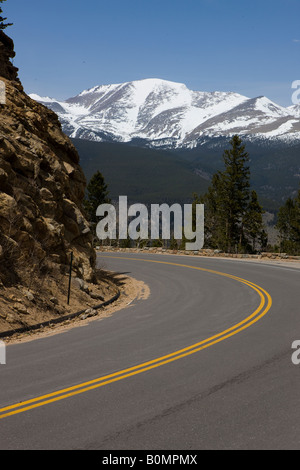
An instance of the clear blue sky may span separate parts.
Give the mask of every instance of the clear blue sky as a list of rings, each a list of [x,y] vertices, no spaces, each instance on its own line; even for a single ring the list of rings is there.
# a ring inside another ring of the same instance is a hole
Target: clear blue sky
[[[146,78],[159,78],[184,83],[191,89],[205,91],[233,91],[252,97],[264,95],[285,107],[291,105],[292,82],[300,79],[300,0],[100,0],[8,0],[2,4],[4,14],[14,25],[5,31],[15,42],[16,57],[13,63],[21,69],[19,75],[27,92],[63,99],[76,95],[83,90],[96,85],[122,82]]]

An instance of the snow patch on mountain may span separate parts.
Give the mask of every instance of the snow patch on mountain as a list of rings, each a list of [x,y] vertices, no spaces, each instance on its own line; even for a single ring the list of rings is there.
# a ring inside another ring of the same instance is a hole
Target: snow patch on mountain
[[[265,97],[249,98],[233,92],[205,92],[189,90],[185,84],[153,78],[117,84],[96,86],[64,101],[60,101],[53,98],[30,95],[34,99],[42,103],[57,113],[65,133],[71,137],[83,138],[87,140],[129,142],[133,139],[142,139],[153,146],[176,147],[194,147],[202,138],[209,137],[229,136],[237,133],[254,139],[262,136],[272,139],[300,139],[300,105],[283,108]]]

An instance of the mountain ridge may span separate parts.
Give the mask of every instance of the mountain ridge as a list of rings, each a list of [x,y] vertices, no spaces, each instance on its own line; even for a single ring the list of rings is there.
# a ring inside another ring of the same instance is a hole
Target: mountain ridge
[[[43,104],[57,113],[65,133],[70,137],[102,142],[130,142],[136,139],[143,139],[148,146],[156,147],[163,146],[167,148],[193,148],[201,143],[203,137],[212,138],[238,134],[250,140],[267,140],[300,141],[300,105],[283,107],[263,96],[251,98],[232,92],[224,92],[220,91],[206,92],[189,90],[185,84],[158,79],[144,79],[116,84],[95,86],[63,101],[31,94],[31,98]]]

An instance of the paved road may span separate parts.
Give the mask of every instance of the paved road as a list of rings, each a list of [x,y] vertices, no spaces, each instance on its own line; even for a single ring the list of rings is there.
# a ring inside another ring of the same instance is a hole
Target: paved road
[[[0,366],[0,449],[104,449],[108,450],[131,449],[191,450],[214,449],[298,449],[300,445],[300,367],[291,363],[292,342],[300,338],[300,313],[299,308],[300,270],[293,267],[228,260],[177,256],[101,254],[100,262],[103,267],[128,274],[147,283],[152,291],[148,300],[140,300],[109,318],[53,336],[7,347],[7,364]]]

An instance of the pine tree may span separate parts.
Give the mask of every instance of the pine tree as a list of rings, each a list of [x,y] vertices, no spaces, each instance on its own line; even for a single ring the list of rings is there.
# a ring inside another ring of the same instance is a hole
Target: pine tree
[[[178,243],[176,239],[175,240],[174,235],[172,235],[170,242],[170,249],[173,250],[177,250],[178,248]]]
[[[220,196],[223,208],[223,219],[225,223],[225,242],[227,245],[227,251],[230,252],[241,248],[243,240],[243,218],[249,202],[250,180],[250,170],[248,165],[249,157],[241,140],[236,134],[230,141],[231,149],[225,151],[223,157],[225,166],[225,170],[221,173]]]
[[[106,203],[110,203],[111,202],[108,196],[109,192],[103,176],[99,170],[93,176],[90,181],[87,187],[87,196],[84,201],[83,204],[89,220],[92,224],[97,224],[98,220],[96,216],[96,212],[99,205]]]
[[[8,19],[6,18],[1,16],[1,15],[3,12],[1,5],[0,8],[0,31],[5,29],[9,26],[12,26],[12,23],[5,23],[7,24],[3,23]],[[2,3],[7,0],[0,0],[0,3]]]
[[[222,176],[220,172],[213,175],[211,184],[207,192],[203,197],[199,199],[199,202],[204,204],[205,208],[204,228],[205,240],[205,246],[212,248],[217,248],[222,250],[226,249],[225,237],[226,233],[224,219],[224,211],[223,202],[221,197],[222,191],[221,193]]]
[[[229,252],[245,251],[254,250],[257,241],[265,241],[266,234],[263,230],[262,214],[263,210],[259,204],[256,192],[254,190],[250,195],[250,170],[248,165],[249,157],[241,140],[238,136],[234,136],[230,142],[231,148],[224,151],[223,158],[225,169],[214,174],[209,188],[206,194],[200,200],[205,206],[205,246],[207,246]]]
[[[257,242],[259,242],[263,249],[267,243],[266,237],[266,233],[264,229],[263,218],[262,216],[264,212],[262,207],[259,203],[258,198],[256,191],[252,190],[250,199],[244,218],[243,225],[244,229],[245,243],[249,242],[251,246],[253,252],[255,252]]]
[[[297,195],[294,199],[288,198],[284,205],[280,209],[278,213],[276,228],[279,230],[281,241],[281,250],[291,254],[296,254],[300,253],[300,188]]]

